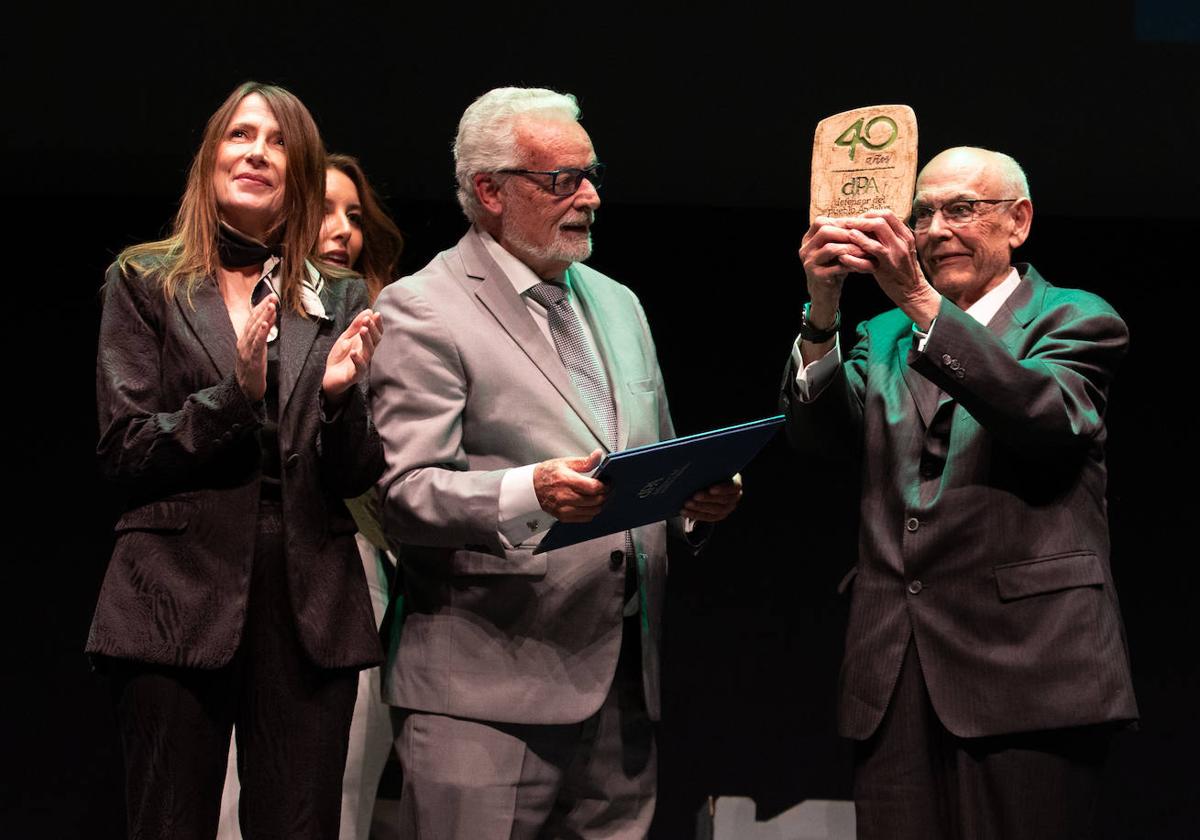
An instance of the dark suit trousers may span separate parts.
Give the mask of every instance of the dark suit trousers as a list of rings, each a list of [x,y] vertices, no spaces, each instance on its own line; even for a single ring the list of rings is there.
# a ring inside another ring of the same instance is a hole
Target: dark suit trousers
[[[968,739],[954,736],[941,725],[927,693],[914,641],[910,639],[893,697],[878,730],[868,740],[855,743],[854,794],[859,840],[1072,840],[1094,836],[1093,818],[1100,787],[1101,773],[1113,732],[1111,725]]]
[[[278,502],[261,504],[246,618],[240,646],[229,666],[214,670],[168,667],[110,659],[112,686],[125,757],[129,837],[211,840],[216,834],[231,728],[237,723],[237,759],[242,786],[240,820],[246,840],[265,838],[338,838],[342,775],[357,681],[357,672],[315,668],[308,660],[299,642],[289,601],[282,518]]]
[[[621,651],[613,683],[599,711],[581,723],[554,725],[512,724],[468,720],[410,710],[394,709],[397,751],[404,772],[399,836],[424,840],[532,840],[601,838],[644,840],[654,812],[657,767],[653,728],[645,707],[640,664],[638,617],[625,618]]]

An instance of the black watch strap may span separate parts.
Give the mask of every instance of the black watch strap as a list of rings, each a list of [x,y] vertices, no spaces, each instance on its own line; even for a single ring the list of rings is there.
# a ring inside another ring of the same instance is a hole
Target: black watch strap
[[[822,344],[832,339],[837,335],[841,322],[840,307],[835,313],[834,323],[830,328],[822,330],[815,327],[810,323],[809,318],[810,303],[805,303],[802,309],[800,328],[799,332],[801,339],[816,344]]]

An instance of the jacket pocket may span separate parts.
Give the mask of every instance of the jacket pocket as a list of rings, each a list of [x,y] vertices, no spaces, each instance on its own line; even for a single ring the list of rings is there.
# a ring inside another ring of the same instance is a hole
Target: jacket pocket
[[[547,573],[547,561],[548,553],[534,555],[531,550],[509,552],[506,556],[498,556],[486,553],[464,550],[455,551],[451,560],[451,573],[457,575],[510,575],[543,576]]]
[[[120,517],[114,529],[117,534],[129,531],[181,532],[186,530],[196,510],[194,502],[176,499],[153,502],[130,510]]]
[[[1088,551],[1077,551],[996,566],[994,570],[999,598],[1004,602],[1041,594],[1087,586],[1103,586],[1105,582],[1102,565],[1096,553]]]

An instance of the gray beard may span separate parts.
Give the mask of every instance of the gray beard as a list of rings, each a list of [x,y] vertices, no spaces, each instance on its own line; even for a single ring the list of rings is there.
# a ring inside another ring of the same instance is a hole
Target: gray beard
[[[570,263],[586,261],[592,254],[592,240],[589,232],[586,242],[578,245],[572,244],[557,238],[552,242],[542,245],[536,245],[526,240],[518,233],[502,223],[501,235],[507,241],[520,250],[522,255],[532,261],[538,262],[561,261]]]

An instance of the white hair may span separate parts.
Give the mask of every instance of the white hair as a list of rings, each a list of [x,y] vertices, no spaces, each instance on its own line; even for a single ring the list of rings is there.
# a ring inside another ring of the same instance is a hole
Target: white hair
[[[926,169],[935,162],[943,158],[957,158],[965,156],[975,160],[985,158],[989,167],[995,171],[1005,192],[1005,197],[1031,199],[1027,176],[1016,160],[1008,154],[979,147],[968,146],[952,147],[938,154],[926,164]]]
[[[520,118],[530,115],[573,122],[579,121],[580,109],[574,96],[540,88],[503,87],[491,90],[477,98],[463,113],[453,145],[458,200],[469,221],[476,222],[483,212],[475,193],[474,176],[478,173],[518,167],[521,163],[514,127]]]
[[[1010,197],[1031,198],[1027,177],[1022,167],[1013,157],[1001,152],[992,152],[996,160],[998,173]]]

